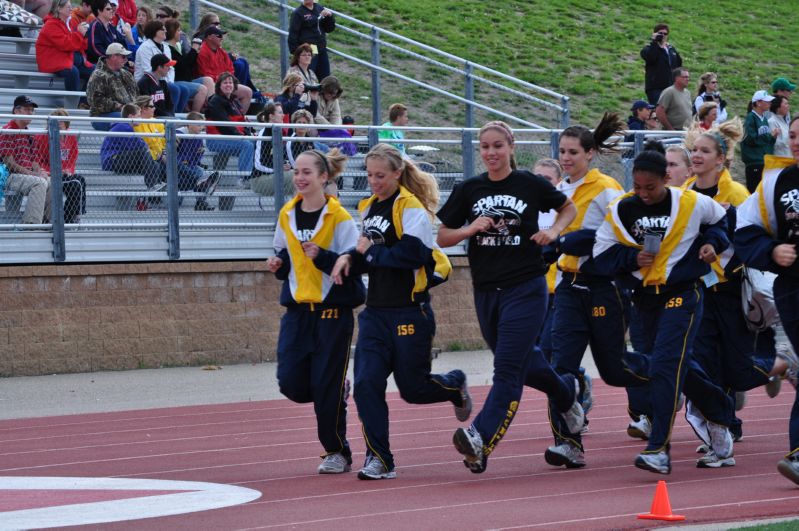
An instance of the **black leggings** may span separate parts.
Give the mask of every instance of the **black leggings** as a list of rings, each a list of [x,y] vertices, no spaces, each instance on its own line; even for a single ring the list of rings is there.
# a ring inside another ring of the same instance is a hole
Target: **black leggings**
[[[746,182],[746,186],[751,195],[755,191],[762,178],[763,168],[764,170],[764,164],[753,166],[746,166],[745,171]]]

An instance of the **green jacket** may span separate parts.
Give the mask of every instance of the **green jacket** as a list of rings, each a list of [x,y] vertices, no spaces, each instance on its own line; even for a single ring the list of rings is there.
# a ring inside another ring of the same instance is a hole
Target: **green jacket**
[[[776,139],[771,133],[771,128],[766,117],[760,118],[754,111],[750,111],[747,115],[744,124],[744,136],[741,146],[742,159],[746,166],[754,166],[763,165],[765,154],[773,154]]]

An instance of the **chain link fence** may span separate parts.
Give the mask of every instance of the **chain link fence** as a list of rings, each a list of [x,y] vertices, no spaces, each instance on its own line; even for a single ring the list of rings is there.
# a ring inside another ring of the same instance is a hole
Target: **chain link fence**
[[[385,127],[355,126],[350,131],[331,126],[173,120],[117,120],[110,132],[95,131],[89,123],[98,119],[82,117],[0,115],[2,123],[24,121],[28,129],[0,128],[0,153],[11,171],[3,186],[4,196],[0,205],[0,232],[32,229],[52,231],[56,261],[65,260],[66,246],[83,233],[103,231],[109,234],[143,231],[164,235],[167,260],[181,257],[180,237],[195,231],[213,231],[223,236],[231,231],[259,233],[273,231],[278,209],[293,196],[292,163],[303,150],[338,148],[349,156],[337,183],[341,202],[357,217],[357,203],[371,194],[366,178],[365,155]],[[390,141],[404,148],[407,158],[436,177],[443,203],[456,183],[483,171],[475,129],[432,127],[423,128],[405,127],[405,139]],[[531,170],[540,158],[557,158],[558,130],[515,129],[518,167]],[[630,187],[623,160],[643,147],[643,134],[638,142],[623,144],[617,153],[594,158],[594,166]],[[245,135],[216,135],[219,126],[244,128]],[[240,251],[231,243],[230,259]],[[671,133],[666,143],[681,141]],[[203,256],[201,247],[191,256]]]

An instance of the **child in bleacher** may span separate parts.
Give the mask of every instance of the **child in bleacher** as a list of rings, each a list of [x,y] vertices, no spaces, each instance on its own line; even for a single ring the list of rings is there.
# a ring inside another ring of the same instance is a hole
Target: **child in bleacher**
[[[101,147],[101,165],[103,170],[110,171],[121,174],[143,174],[145,184],[150,191],[161,191],[166,187],[164,165],[153,160],[147,145],[141,137],[123,136],[107,136],[104,140]],[[141,118],[140,108],[134,104],[125,104],[121,110],[122,119]],[[134,130],[130,122],[125,121],[114,125],[110,130],[111,133],[133,133]]]
[[[179,177],[178,182],[179,190],[184,191],[193,190],[197,192],[204,192],[206,195],[197,199],[194,209],[198,211],[210,211],[215,209],[208,204],[206,197],[214,193],[220,177],[219,172],[215,171],[206,176],[201,165],[201,160],[205,151],[204,139],[198,138],[178,138],[177,145],[177,164]],[[178,133],[196,135],[204,134],[205,127],[201,124],[189,124],[184,127],[177,129]],[[193,111],[187,114],[187,120],[205,121],[205,117],[201,113]]]
[[[140,133],[151,133],[159,135],[142,137],[142,140],[147,144],[151,157],[159,163],[163,163],[163,158],[166,145],[165,131],[165,127],[163,123],[153,123],[141,122],[133,125],[133,130]],[[155,119],[155,106],[151,96],[147,95],[142,95],[135,98],[135,103],[140,109],[140,117],[143,119]]]
[[[64,201],[64,220],[67,224],[79,222],[79,216],[86,212],[85,207],[86,202],[85,179],[80,175],[76,174],[76,164],[78,156],[78,141],[76,136],[68,135],[60,135],[60,150],[62,174],[62,184]],[[48,135],[35,135],[33,149],[37,162],[47,173],[51,174],[49,143]],[[61,107],[52,111],[51,116],[69,116],[68,112]],[[69,130],[70,122],[62,119],[59,123],[59,128],[62,132]]]

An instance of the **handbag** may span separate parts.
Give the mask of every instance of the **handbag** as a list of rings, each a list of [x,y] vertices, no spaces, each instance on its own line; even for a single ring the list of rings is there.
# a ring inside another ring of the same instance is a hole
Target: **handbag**
[[[774,300],[773,285],[776,274],[747,267],[743,267],[742,280],[742,307],[747,326],[753,332],[763,331],[779,322],[779,315]]]

